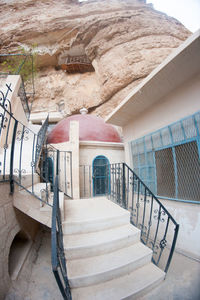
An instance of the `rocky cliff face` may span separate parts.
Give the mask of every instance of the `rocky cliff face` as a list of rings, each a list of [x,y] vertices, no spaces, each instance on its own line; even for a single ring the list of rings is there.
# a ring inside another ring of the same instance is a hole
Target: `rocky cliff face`
[[[84,105],[93,113],[98,114],[104,117],[112,111],[128,93],[134,87],[154,69],[173,49],[177,47],[191,34],[179,21],[153,9],[151,5],[147,5],[144,0],[91,0],[84,2],[61,0],[6,0],[1,2],[0,11],[0,39],[1,52],[16,51],[19,45],[29,50],[33,44],[37,44],[37,63],[40,69],[36,79],[36,97],[33,107],[33,111],[53,111],[62,110],[64,115],[73,114]],[[82,74],[68,74],[57,68],[63,59],[69,55],[86,55],[91,61],[95,71]]]

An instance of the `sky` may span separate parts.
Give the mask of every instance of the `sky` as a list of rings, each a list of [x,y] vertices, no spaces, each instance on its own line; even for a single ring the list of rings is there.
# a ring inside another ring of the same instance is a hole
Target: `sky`
[[[147,0],[147,3],[152,3],[155,9],[163,12],[170,16],[171,16],[177,19],[187,28],[192,32],[194,32],[199,29],[200,29],[200,0]],[[79,0],[81,2],[86,1],[88,0]]]
[[[152,3],[155,9],[163,12],[177,19],[187,28],[191,31],[194,32],[199,29],[200,29],[200,0],[147,0],[147,3]]]

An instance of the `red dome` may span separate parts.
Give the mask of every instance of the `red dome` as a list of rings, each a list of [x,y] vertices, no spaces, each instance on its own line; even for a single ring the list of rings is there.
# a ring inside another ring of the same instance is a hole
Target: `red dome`
[[[116,142],[118,143],[122,141],[116,129],[110,124],[106,124],[102,118],[91,115],[84,114],[86,115],[77,114],[79,115],[74,115],[66,118],[58,123],[52,130],[49,134],[47,140],[48,143],[60,143],[69,141],[69,133],[70,121],[79,121],[79,141],[93,141],[112,142]]]

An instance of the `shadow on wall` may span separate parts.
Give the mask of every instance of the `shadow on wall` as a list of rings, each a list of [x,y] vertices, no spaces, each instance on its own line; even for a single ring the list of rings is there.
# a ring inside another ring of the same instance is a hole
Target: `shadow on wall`
[[[14,280],[16,279],[26,259],[30,249],[31,249],[32,243],[32,242],[27,235],[23,230],[22,230],[18,232],[14,238],[10,248],[8,266],[9,274],[11,279]]]

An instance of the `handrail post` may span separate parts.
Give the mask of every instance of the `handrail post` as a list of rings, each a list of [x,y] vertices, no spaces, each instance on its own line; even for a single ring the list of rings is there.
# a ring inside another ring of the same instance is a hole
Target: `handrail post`
[[[126,208],[126,185],[125,170],[125,165],[123,162],[122,167],[122,199],[123,207]]]
[[[118,174],[118,176],[113,176],[113,186],[111,186],[111,192],[114,198],[114,201],[126,209],[131,209],[131,223],[135,226],[141,229],[141,240],[145,245],[150,246],[152,245],[153,250],[153,255],[152,260],[155,265],[159,265],[162,254],[168,243],[167,238],[169,223],[171,221],[174,227],[174,231],[172,244],[170,240],[170,247],[169,254],[167,254],[167,258],[164,256],[165,266],[162,267],[167,274],[175,249],[179,229],[179,225],[157,197],[153,194],[149,188],[126,163],[116,163],[114,166],[114,174]],[[166,221],[167,216],[167,221],[164,228],[164,226],[160,224]],[[118,191],[118,183],[120,183],[120,193]],[[131,198],[132,204],[128,202]],[[119,194],[120,196],[120,203],[118,199]],[[129,187],[132,183],[132,188]]]
[[[59,150],[57,150],[56,164],[56,175],[59,175],[59,163],[60,159],[59,154],[60,156]]]
[[[52,218],[51,237],[52,237],[51,242],[51,253],[52,269],[57,283],[64,300],[65,299],[68,300],[72,300],[71,294],[70,287],[67,275],[67,271],[65,255],[63,242],[63,238],[62,225],[59,204],[59,182],[58,175],[56,175],[54,189],[54,194],[52,214]],[[59,150],[57,153],[57,164],[59,161]],[[58,171],[57,165],[56,167],[56,171]]]
[[[179,224],[177,224],[175,228],[175,231],[173,240],[170,252],[167,263],[165,268],[165,272],[166,274],[170,265],[171,261],[175,248],[178,234],[179,228]]]
[[[19,121],[15,120],[13,132],[12,138],[12,142],[10,156],[10,174],[9,178],[10,182],[10,194],[13,194],[14,190],[13,172],[14,158],[14,152],[15,144],[16,134],[17,130],[18,122]]]

